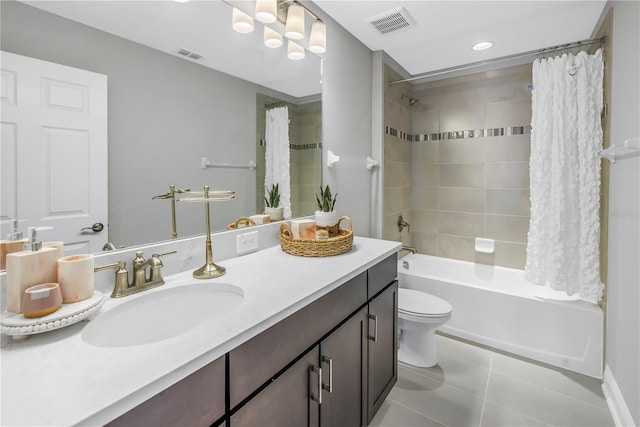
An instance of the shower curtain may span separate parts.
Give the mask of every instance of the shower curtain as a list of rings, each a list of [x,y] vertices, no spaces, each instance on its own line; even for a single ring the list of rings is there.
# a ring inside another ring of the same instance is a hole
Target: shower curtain
[[[577,294],[586,300],[597,302],[602,298],[603,286],[600,280],[599,243],[600,160],[596,153],[602,148],[602,132],[600,114],[603,103],[603,66],[602,53],[599,49],[594,55],[583,52],[545,59],[537,59],[533,65],[532,123],[530,167],[531,217],[528,238],[525,274],[527,280],[538,285],[550,285],[553,289],[564,290],[569,295]]]
[[[265,186],[270,189],[272,185],[277,183],[279,185],[280,199],[280,206],[284,208],[283,214],[285,219],[291,218],[290,185],[290,160],[289,137],[289,126],[288,107],[285,106],[268,109],[266,112],[266,120],[265,139],[266,143],[265,160],[266,165],[265,172]]]

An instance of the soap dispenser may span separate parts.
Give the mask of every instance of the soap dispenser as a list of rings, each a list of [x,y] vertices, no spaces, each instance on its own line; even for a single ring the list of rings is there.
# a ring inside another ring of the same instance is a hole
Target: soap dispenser
[[[22,232],[18,231],[18,219],[13,219],[10,221],[11,225],[11,230],[7,236],[7,240],[0,241],[0,270],[6,269],[6,255],[12,253],[22,251],[25,243]]]
[[[52,227],[29,227],[28,232],[28,240],[24,251],[7,254],[6,259],[7,308],[8,312],[21,313],[21,302],[24,291],[31,286],[48,283],[57,283],[57,266],[58,252],[57,248],[49,247],[42,247],[42,243],[38,239],[37,231],[49,229]]]

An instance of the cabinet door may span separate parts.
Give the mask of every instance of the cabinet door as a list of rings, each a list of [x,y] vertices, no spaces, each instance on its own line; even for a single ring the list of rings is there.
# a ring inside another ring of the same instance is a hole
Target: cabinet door
[[[367,425],[365,396],[366,396],[367,338],[367,308],[365,307],[357,313],[319,344],[323,378],[323,387],[321,410],[321,425],[329,427],[355,427]]]
[[[229,353],[229,385],[230,408],[233,409],[300,355],[313,346],[325,335],[352,314],[367,303],[367,276],[364,272],[305,307],[236,348]]]
[[[319,403],[313,399],[318,399],[322,373],[317,364],[319,357],[319,349],[317,345],[298,361],[276,378],[266,387],[231,416],[230,427],[252,426],[261,427],[291,427],[318,426],[319,416]]]
[[[369,303],[369,316],[368,367],[368,422],[370,422],[397,380],[397,318],[398,284],[395,280],[390,286]]]

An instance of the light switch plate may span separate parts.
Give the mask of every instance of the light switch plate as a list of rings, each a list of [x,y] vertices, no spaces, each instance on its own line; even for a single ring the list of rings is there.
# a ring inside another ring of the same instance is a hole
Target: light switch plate
[[[256,231],[238,234],[237,236],[236,243],[237,250],[237,254],[241,254],[249,252],[253,252],[258,250],[258,232]]]

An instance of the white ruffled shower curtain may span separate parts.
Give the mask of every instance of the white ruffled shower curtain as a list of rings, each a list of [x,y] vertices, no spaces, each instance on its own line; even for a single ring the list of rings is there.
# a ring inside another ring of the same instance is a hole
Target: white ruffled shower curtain
[[[265,174],[265,186],[270,189],[272,185],[277,183],[279,187],[280,197],[280,206],[284,208],[283,214],[285,219],[291,218],[290,185],[290,160],[289,137],[289,124],[288,107],[285,106],[268,109],[266,112],[266,120],[265,139],[266,143],[265,160],[266,165]]]
[[[571,295],[578,293],[581,298],[595,302],[602,298],[603,286],[600,280],[599,251],[599,238],[600,160],[596,152],[602,149],[602,132],[600,114],[603,103],[603,66],[602,53],[599,49],[593,56],[583,52],[534,61],[533,68],[532,123],[530,169],[531,214],[525,271],[527,280],[538,285],[547,285]]]

